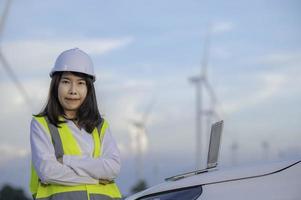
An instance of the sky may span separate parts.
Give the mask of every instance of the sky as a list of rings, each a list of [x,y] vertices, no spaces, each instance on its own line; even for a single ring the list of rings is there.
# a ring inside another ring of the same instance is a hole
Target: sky
[[[207,80],[214,91],[217,101],[214,107],[210,107],[210,97],[203,88],[203,110],[214,109],[225,122],[220,155],[220,166],[241,165],[261,161],[285,159],[291,157],[300,157],[301,153],[300,135],[301,109],[299,105],[301,101],[301,30],[300,1],[294,0],[281,1],[261,0],[248,1],[170,0],[162,1],[156,0],[98,1],[69,0],[63,1],[13,0],[0,39],[0,48],[4,56],[28,94],[29,102],[25,100],[1,63],[0,68],[1,109],[0,122],[0,150],[2,157],[0,161],[0,185],[8,183],[28,191],[30,157],[29,128],[31,117],[42,109],[47,99],[50,80],[49,73],[58,55],[64,50],[77,47],[87,52],[93,60],[97,77],[95,84],[99,107],[103,116],[109,121],[110,128],[122,153],[122,170],[117,181],[123,194],[130,194],[130,188],[137,182],[137,144],[136,139],[137,129],[132,125],[134,121],[141,120],[147,109],[151,106],[145,131],[140,133],[143,140],[142,170],[140,172],[150,186],[163,181],[165,177],[195,169],[196,158],[195,145],[195,131],[196,119],[195,98],[196,88],[188,79],[200,75],[202,62],[207,58]],[[204,163],[209,130],[207,120],[203,117],[203,151],[198,154]],[[208,57],[204,56],[205,42],[208,35],[210,40]],[[0,11],[3,12],[6,1],[0,1]],[[217,121],[217,118],[212,118],[211,122]]]

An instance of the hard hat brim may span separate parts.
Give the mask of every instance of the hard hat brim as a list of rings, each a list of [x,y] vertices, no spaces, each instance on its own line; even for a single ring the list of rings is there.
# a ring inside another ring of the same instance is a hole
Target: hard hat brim
[[[95,83],[96,79],[95,75],[92,75],[77,71],[68,71],[60,70],[62,71],[57,70],[59,71],[51,71],[49,74],[50,77],[52,78],[55,73],[61,73],[65,72],[78,73],[83,74],[92,79],[93,83],[94,81]]]

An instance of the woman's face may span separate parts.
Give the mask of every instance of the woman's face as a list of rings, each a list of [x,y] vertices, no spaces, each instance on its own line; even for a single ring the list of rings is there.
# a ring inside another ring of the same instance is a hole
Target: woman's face
[[[85,79],[84,79],[69,72],[64,72],[61,77],[58,88],[58,98],[60,103],[64,110],[64,112],[67,118],[76,118],[77,111],[84,101],[87,95],[87,87]]]

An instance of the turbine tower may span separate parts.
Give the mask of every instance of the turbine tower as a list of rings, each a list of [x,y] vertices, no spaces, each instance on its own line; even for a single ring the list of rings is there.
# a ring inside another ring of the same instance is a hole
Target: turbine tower
[[[215,109],[217,103],[217,99],[214,91],[207,77],[207,71],[209,58],[210,48],[210,41],[211,31],[209,26],[204,43],[204,49],[202,58],[200,74],[189,78],[189,81],[196,86],[196,145],[196,169],[205,168],[205,162],[203,161],[205,157],[205,152],[207,152],[206,147],[207,147],[209,138],[207,134],[203,134],[203,130],[206,129],[205,133],[208,133],[213,116],[220,120],[220,118],[218,114]],[[209,97],[209,105],[207,109],[204,108],[204,91]],[[203,127],[203,117],[206,117],[206,127]]]
[[[4,69],[7,74],[13,82],[23,97],[23,98],[28,106],[31,108],[33,107],[28,94],[22,84],[19,80],[10,64],[9,63],[2,52],[1,42],[5,25],[6,19],[8,15],[11,3],[11,0],[7,0],[5,6],[4,5],[4,10],[1,16],[0,23],[0,59],[1,65]]]
[[[263,140],[265,141],[262,141],[261,145],[262,149],[263,160],[265,160],[265,161],[269,159],[269,155],[270,145],[268,141],[267,140]]]
[[[238,154],[239,144],[235,141],[233,141],[230,147],[231,151],[231,160],[232,164],[231,162],[232,166],[233,166],[237,165],[237,161],[238,157],[237,152]]]

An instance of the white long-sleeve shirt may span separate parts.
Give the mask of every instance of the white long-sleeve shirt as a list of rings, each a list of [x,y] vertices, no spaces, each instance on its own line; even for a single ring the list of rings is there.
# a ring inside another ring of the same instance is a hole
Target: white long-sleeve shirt
[[[120,166],[121,162],[120,157],[120,153],[117,147],[116,143],[109,130],[107,129],[101,145],[102,151],[102,155],[98,158],[93,158],[94,142],[91,134],[87,133],[84,129],[80,129],[71,121],[67,119],[67,124],[81,149],[82,155],[80,156],[63,155],[63,164],[57,161],[54,148],[50,136],[46,131],[44,127],[33,118],[31,122],[30,131],[30,137],[32,157],[32,163],[39,177],[43,183],[52,183],[64,185],[96,184],[97,184],[99,179],[103,179],[112,180],[116,178],[120,171]]]

